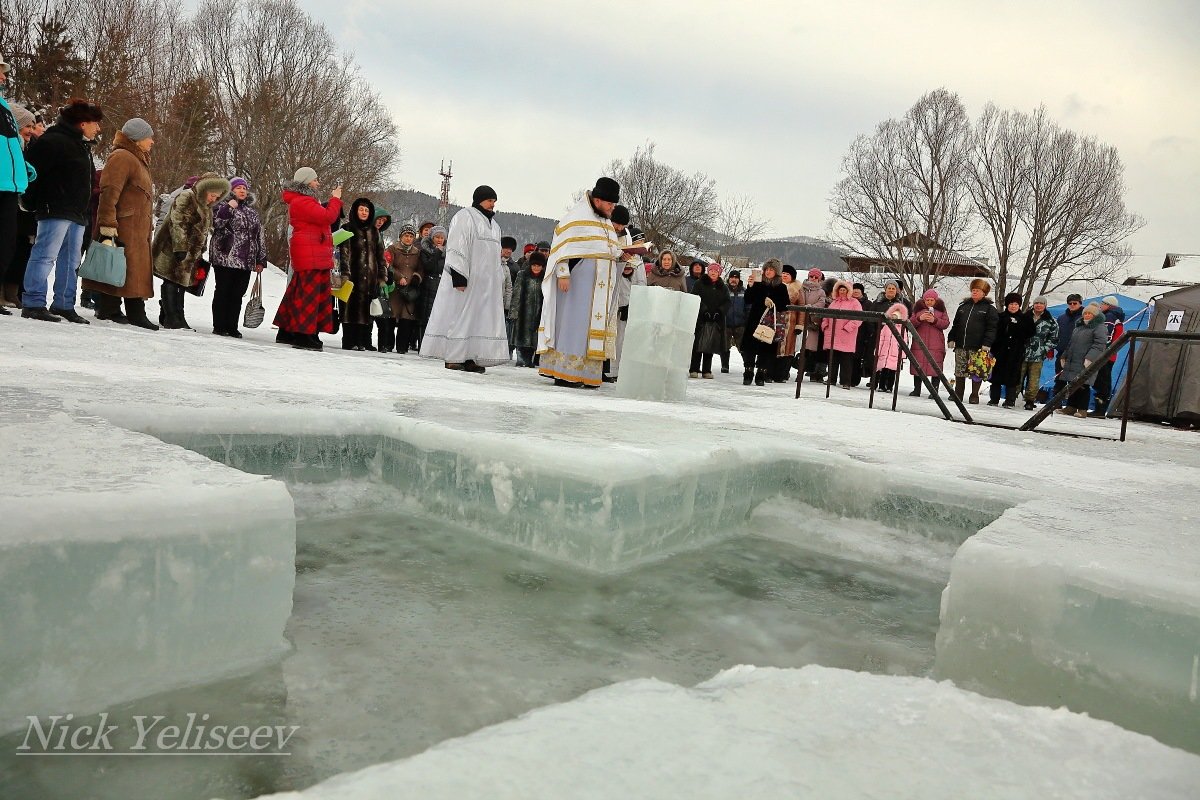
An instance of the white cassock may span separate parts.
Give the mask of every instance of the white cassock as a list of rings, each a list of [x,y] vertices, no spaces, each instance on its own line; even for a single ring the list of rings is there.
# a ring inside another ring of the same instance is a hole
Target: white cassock
[[[447,236],[445,267],[421,346],[420,355],[453,363],[472,361],[481,366],[493,366],[509,362],[511,357],[505,326],[503,302],[504,273],[508,269],[501,264],[501,231],[497,223],[474,207],[461,209],[452,219]],[[459,292],[453,287],[452,269],[467,279],[467,290]]]

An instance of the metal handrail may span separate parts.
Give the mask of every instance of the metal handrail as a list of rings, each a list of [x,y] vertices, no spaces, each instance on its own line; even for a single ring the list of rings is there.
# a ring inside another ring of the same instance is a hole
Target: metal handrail
[[[879,311],[857,311],[814,306],[790,305],[785,309],[818,318],[823,317],[864,321],[882,322],[898,341],[904,353],[910,360],[915,361],[915,355],[908,342],[899,334],[897,322]],[[948,397],[952,399],[967,424],[974,424],[973,419],[940,369],[936,377],[946,389]],[[804,373],[805,347],[808,332],[806,324],[802,329],[801,340],[797,355],[799,356],[796,395],[797,400],[800,396]],[[952,421],[953,416],[935,388],[931,377],[921,374],[921,379],[945,418]],[[909,319],[905,319],[902,326],[910,333],[913,342],[918,343],[929,364],[937,362]],[[869,406],[873,407],[876,380],[873,372],[871,376]],[[896,410],[896,393],[898,393],[899,374],[893,390],[892,410]],[[830,363],[832,363],[832,350],[830,350]],[[827,398],[831,388],[827,386]]]
[[[1046,404],[1020,427],[1019,431],[1032,431],[1056,409],[1061,401],[1085,385],[1090,377],[1098,372],[1109,359],[1128,343],[1130,347],[1129,360],[1130,367],[1124,386],[1124,396],[1120,437],[1120,441],[1125,442],[1128,421],[1130,397],[1136,371],[1136,344],[1138,340],[1169,341],[1184,343],[1200,342],[1200,333],[1193,333],[1141,330],[1128,330],[1115,340],[1074,379],[1047,400]]]

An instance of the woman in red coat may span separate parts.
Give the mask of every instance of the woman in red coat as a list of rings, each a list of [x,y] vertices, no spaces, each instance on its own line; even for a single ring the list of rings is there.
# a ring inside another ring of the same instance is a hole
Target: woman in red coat
[[[341,187],[335,188],[327,204],[322,205],[315,194],[319,184],[315,170],[309,167],[303,167],[296,171],[292,183],[285,185],[281,198],[288,207],[291,232],[289,251],[292,278],[286,289],[273,323],[280,329],[277,341],[289,343],[300,349],[321,350],[323,346],[318,334],[333,332],[332,305],[330,294],[330,272],[333,266],[332,226],[341,213]]]

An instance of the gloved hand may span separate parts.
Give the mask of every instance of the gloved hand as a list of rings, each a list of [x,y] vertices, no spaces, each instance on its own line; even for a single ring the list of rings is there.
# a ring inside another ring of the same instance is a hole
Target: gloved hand
[[[186,257],[186,251],[175,251],[173,254],[175,262],[182,262]]]

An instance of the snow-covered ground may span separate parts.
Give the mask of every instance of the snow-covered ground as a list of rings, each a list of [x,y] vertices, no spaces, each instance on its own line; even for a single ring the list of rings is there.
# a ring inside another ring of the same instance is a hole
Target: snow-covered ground
[[[198,330],[149,332],[95,321],[88,327],[0,317],[3,441],[0,547],[5,564],[52,570],[34,557],[51,541],[62,555],[95,540],[161,548],[149,530],[218,545],[214,537],[266,519],[288,526],[283,484],[244,474],[174,446],[179,443],[242,469],[308,483],[344,479],[375,482],[372,506],[412,508],[562,561],[598,571],[623,569],[743,532],[760,533],[829,555],[947,580],[935,673],[985,693],[1040,706],[1063,703],[1197,751],[1200,543],[1195,514],[1200,457],[1195,434],[1133,424],[1128,443],[1116,443],[1117,421],[1051,418],[1043,430],[1110,437],[1097,440],[946,422],[929,399],[900,396],[899,413],[866,407],[867,391],[805,386],[801,400],[793,400],[794,384],[742,387],[739,365],[712,380],[689,380],[687,401],[673,404],[620,399],[610,385],[595,391],[556,389],[530,369],[498,367],[481,376],[452,372],[419,357],[341,351],[328,335],[323,354],[276,346],[270,320],[283,288],[282,275],[265,273],[266,324],[239,341],[211,335],[207,300],[188,299],[188,318]],[[12,658],[54,656],[44,643],[9,649],[12,633],[61,624],[73,607],[39,605],[36,578],[11,603],[22,615],[0,614],[0,636]],[[199,547],[187,558],[147,569],[152,586],[195,584],[217,563]],[[132,646],[146,646],[196,599],[166,590],[159,619],[131,622]],[[26,669],[20,689],[45,691],[86,678],[50,674]],[[111,568],[73,572],[84,598],[112,585]],[[971,406],[977,420],[1015,426],[1026,417],[1021,411]],[[246,624],[276,626],[277,603],[242,609]],[[166,661],[123,679],[160,690]],[[4,696],[4,720],[35,712],[17,692]],[[205,646],[199,630],[172,643],[183,661]],[[103,604],[75,619],[104,638]],[[100,709],[102,698],[79,688],[80,711]],[[345,496],[296,513],[339,513]],[[838,536],[838,519],[858,519],[853,536]],[[132,696],[102,682],[114,701]]]

